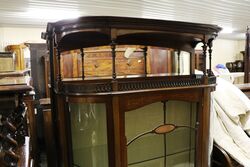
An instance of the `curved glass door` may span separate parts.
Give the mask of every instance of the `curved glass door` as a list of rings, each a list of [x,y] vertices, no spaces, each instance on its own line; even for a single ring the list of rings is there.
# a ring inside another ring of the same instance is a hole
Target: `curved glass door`
[[[81,167],[108,167],[108,154],[107,137],[106,114],[106,107],[105,103],[69,103],[70,118],[71,126],[72,140],[73,162],[72,166]]]
[[[196,103],[192,103],[179,101],[169,101],[167,102],[160,102],[154,103],[132,111],[126,112],[125,117],[125,131],[127,139],[127,145],[128,163],[128,167],[193,167],[195,160],[195,136],[196,132],[195,128],[196,116]],[[167,125],[165,131],[168,133],[161,134],[157,133],[160,131],[164,131],[164,129],[157,129],[157,127],[164,127],[159,125]],[[131,139],[132,140],[136,138],[137,139],[130,143]],[[146,132],[146,135],[141,135],[141,134]],[[152,130],[156,130],[153,133]],[[139,134],[142,137],[138,137]],[[165,110],[164,107],[164,103],[165,103]]]

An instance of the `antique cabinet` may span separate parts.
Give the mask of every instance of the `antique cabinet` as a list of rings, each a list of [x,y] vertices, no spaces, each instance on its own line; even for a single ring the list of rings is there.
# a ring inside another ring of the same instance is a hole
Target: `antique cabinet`
[[[47,42],[50,55],[51,99],[53,126],[56,139],[56,153],[53,158],[58,166],[105,167],[148,167],[185,166],[208,167],[210,159],[209,146],[210,93],[215,89],[216,79],[211,71],[212,43],[221,28],[215,25],[200,24],[170,21],[132,18],[99,16],[101,17],[83,17],[73,20],[65,20],[53,23],[48,23],[46,32],[41,35]],[[203,45],[203,75],[194,75],[195,66],[194,48],[200,41]],[[78,64],[77,68],[68,71],[62,60],[68,59],[67,54],[76,54],[71,64]],[[209,57],[209,67],[206,67],[206,56]],[[140,63],[135,70],[132,63]],[[119,51],[124,51],[129,54],[119,55]],[[130,56],[134,51],[139,53],[135,55]],[[70,77],[66,77],[65,72],[68,72]],[[131,67],[126,63],[131,63]]]
[[[0,79],[0,118],[1,116],[0,125],[0,162],[1,166],[5,167],[10,166],[22,166],[24,167],[33,166],[29,163],[32,161],[36,164],[38,162],[36,157],[37,155],[36,148],[36,144],[34,110],[34,95],[32,92],[32,88],[29,84],[29,77],[18,76],[20,77],[5,77]]]

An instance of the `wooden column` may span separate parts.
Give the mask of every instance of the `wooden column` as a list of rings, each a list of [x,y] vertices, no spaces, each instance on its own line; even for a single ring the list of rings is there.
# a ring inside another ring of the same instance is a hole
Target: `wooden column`
[[[84,81],[85,76],[84,71],[84,51],[82,47],[80,50],[81,54],[80,52],[81,56],[82,64],[82,78]]]
[[[57,132],[58,136],[57,136],[59,143],[58,143],[60,150],[57,151],[59,151],[59,155],[58,160],[59,166],[70,167],[71,165],[70,159],[71,160],[70,156],[74,156],[72,155],[68,155],[72,152],[69,149],[68,145],[69,143],[68,138],[72,135],[67,134],[68,126],[68,120],[66,119],[70,119],[65,115],[69,114],[65,112],[67,112],[67,110],[65,107],[65,101],[63,96],[62,95],[58,95],[56,96],[57,100],[57,110],[61,112],[58,112],[57,115],[57,124],[58,130]]]
[[[51,109],[52,125],[52,129],[55,134],[54,137],[55,137],[55,141],[60,141],[60,140],[58,129],[58,118],[57,114],[58,112],[57,105],[57,100],[56,95],[54,89],[55,89],[56,73],[55,71],[56,67],[56,50],[54,45],[55,43],[53,36],[51,33],[50,34],[49,32],[47,41],[49,49],[49,58],[50,76],[50,82],[51,86],[49,90],[50,90],[50,103]],[[60,142],[56,142],[54,146],[56,151],[56,154],[54,154],[54,161],[58,164],[62,163],[61,162],[60,155],[61,154],[60,149]],[[59,102],[59,99],[58,100]]]
[[[207,44],[204,39],[202,48],[203,50],[203,63],[204,65],[203,70],[204,76],[206,76],[206,61],[207,53],[206,55],[207,48]]]
[[[112,56],[112,77],[115,81],[116,77],[116,67],[115,69],[116,62],[115,64],[116,60],[115,62],[116,56],[116,50],[115,52],[116,48],[116,43],[113,41],[115,40],[113,40],[110,45],[111,47],[112,52],[111,50]]]
[[[29,94],[26,94],[24,97],[24,101],[27,107],[27,111],[28,123],[29,132],[31,147],[31,158],[33,159],[34,165],[38,165],[38,151],[37,146],[38,148],[37,141],[37,125],[35,113],[34,106],[35,105],[34,96],[35,95],[34,92],[29,92]]]
[[[115,153],[114,151],[115,159],[115,167],[127,167],[127,156],[126,147],[125,128],[125,115],[124,111],[121,111],[120,108],[119,102],[120,100],[118,96],[114,96],[112,99],[113,116],[114,128],[114,143],[115,149],[114,147]]]
[[[212,74],[212,66],[211,68],[212,64],[211,66],[212,62],[212,48],[213,44],[212,43],[213,39],[209,39],[208,43],[208,47],[209,59],[209,68],[208,75],[211,76]]]
[[[208,167],[209,159],[209,139],[210,119],[210,96],[211,88],[204,88],[202,97],[203,97],[199,103],[198,114],[198,121],[199,121],[196,128],[198,127],[198,134],[196,140],[196,165],[194,166],[201,167]]]
[[[146,47],[143,48],[144,62],[144,75],[147,76],[147,52],[148,48]]]
[[[61,57],[60,52],[57,48],[57,60],[58,70],[57,77],[57,81],[60,82],[62,81],[61,70]]]
[[[46,99],[48,97],[50,97],[49,84],[49,72],[50,74],[49,70],[50,72],[49,67],[49,56],[47,55],[43,56],[42,56],[44,67],[44,75],[45,89],[45,95]]]
[[[55,147],[54,136],[53,129],[51,128],[52,126],[52,122],[51,109],[43,109],[44,128],[46,131],[45,135],[46,135],[45,139],[46,149],[47,159],[47,163],[48,167],[51,167],[56,166],[56,162],[54,158],[56,157],[54,157],[56,153],[56,152],[54,148]]]
[[[177,51],[177,57],[178,55],[177,60],[178,66],[178,70],[177,71],[179,75],[180,73],[180,50]]]

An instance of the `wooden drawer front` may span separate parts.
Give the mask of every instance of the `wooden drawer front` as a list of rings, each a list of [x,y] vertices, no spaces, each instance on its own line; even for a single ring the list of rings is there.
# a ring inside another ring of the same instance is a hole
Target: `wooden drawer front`
[[[85,76],[111,76],[112,74],[112,62],[111,53],[107,52],[99,52],[95,53],[86,53],[85,56],[84,68]]]
[[[85,70],[85,75],[88,76],[111,76],[112,74],[112,60],[111,53],[99,53],[98,55],[89,53],[86,57],[84,66]],[[124,57],[124,52],[117,52],[116,57],[116,72],[118,76],[121,75],[141,74],[143,74],[144,70],[144,59],[140,57],[138,58],[134,55],[133,55],[128,59]]]
[[[106,49],[98,49],[92,52],[87,50],[84,56],[84,72],[86,77],[95,76],[112,76],[112,55],[110,50]],[[125,49],[124,47],[122,51],[120,48],[120,50],[116,52],[116,73],[119,77],[119,75],[124,75],[143,74],[144,72],[144,62],[143,53],[141,52],[136,52],[132,54],[129,58],[124,57]],[[63,53],[63,56],[61,56],[61,65],[62,77],[64,78],[68,78],[81,77],[82,75],[82,63],[81,56],[79,50],[68,52]]]

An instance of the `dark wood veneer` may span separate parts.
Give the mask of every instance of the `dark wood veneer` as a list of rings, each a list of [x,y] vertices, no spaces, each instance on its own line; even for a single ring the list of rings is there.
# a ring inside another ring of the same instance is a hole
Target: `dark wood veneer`
[[[125,131],[125,113],[138,108],[157,101],[178,100],[192,102],[196,102],[198,107],[196,146],[195,163],[195,167],[208,167],[209,117],[210,119],[210,92],[214,90],[216,79],[211,72],[211,68],[207,70],[205,60],[203,69],[204,75],[200,76],[194,74],[194,56],[194,47],[201,41],[204,46],[202,51],[204,59],[206,55],[207,46],[212,46],[212,42],[221,28],[215,25],[201,24],[182,22],[158,20],[120,17],[110,17],[102,16],[100,17],[83,17],[72,20],[65,20],[53,23],[48,23],[46,32],[42,36],[47,42],[50,53],[51,71],[52,71],[51,78],[52,115],[54,127],[58,137],[56,138],[58,159],[57,159],[59,166],[72,166],[73,161],[71,136],[68,103],[105,103],[107,112],[107,123],[108,145],[109,167],[127,167],[127,151]],[[132,77],[124,76],[117,76],[116,66],[118,66],[116,59],[116,45],[126,45],[134,45],[151,46],[172,48],[176,51],[186,51],[191,54],[190,63],[190,75],[173,75],[170,71],[168,75],[148,74],[147,65],[147,49],[144,49],[144,75],[140,75]],[[83,60],[84,56],[84,48],[89,47],[103,46],[104,45],[109,45],[111,49],[112,59],[112,72],[109,77],[103,78],[100,77],[94,78],[84,76],[84,68],[82,68],[82,78],[77,80],[73,79],[62,79],[60,63],[61,53],[65,51],[80,49]],[[209,61],[211,61],[211,54],[209,54]]]

